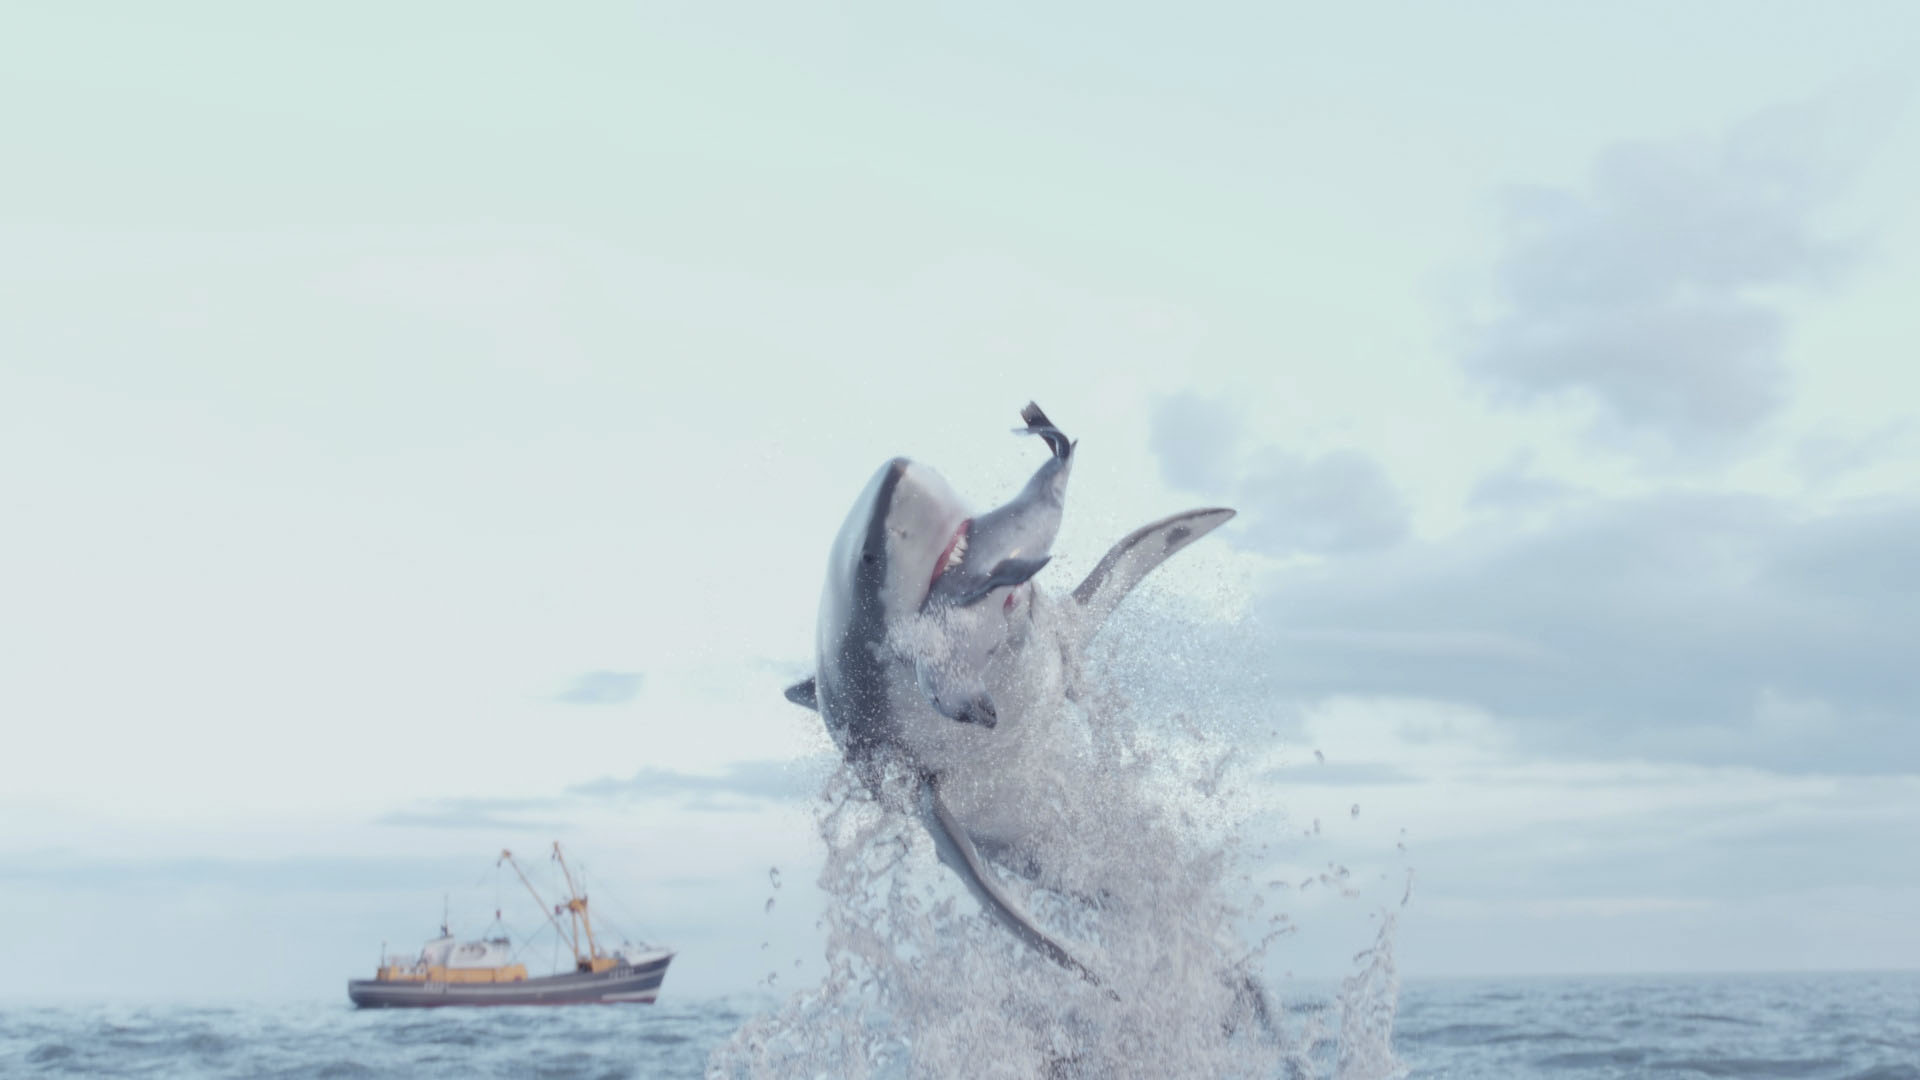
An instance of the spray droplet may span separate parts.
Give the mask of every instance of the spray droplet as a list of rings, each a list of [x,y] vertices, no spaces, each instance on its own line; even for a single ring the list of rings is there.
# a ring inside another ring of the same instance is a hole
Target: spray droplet
[[[1318,748],[1313,751],[1316,762],[1324,764],[1325,760],[1325,756]]]
[[[769,897],[766,902],[764,909],[766,913],[771,913],[775,905],[775,901],[773,897]]]
[[[1321,820],[1317,817],[1313,819],[1312,826],[1312,833],[1315,835],[1319,835],[1321,831]]]
[[[781,882],[780,869],[776,866],[769,869],[769,877],[772,887],[776,889],[780,888]]]
[[[1350,807],[1350,818],[1357,819],[1360,814],[1360,805],[1357,802]]]

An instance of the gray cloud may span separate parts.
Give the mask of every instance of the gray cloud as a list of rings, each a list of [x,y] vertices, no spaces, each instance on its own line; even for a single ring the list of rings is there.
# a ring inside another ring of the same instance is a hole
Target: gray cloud
[[[1522,453],[1508,464],[1485,475],[1476,483],[1469,496],[1468,505],[1478,509],[1502,509],[1521,510],[1545,507],[1557,504],[1578,493],[1580,489],[1533,471],[1531,455]]]
[[[467,877],[473,872],[474,860],[453,857],[419,858],[313,856],[270,859],[213,858],[206,857],[135,859],[100,858],[63,851],[49,851],[0,860],[0,881],[43,884],[59,888],[146,889],[227,887],[252,893],[268,892],[308,896],[324,893],[440,889],[448,880]]]
[[[653,768],[644,769],[624,779],[605,778],[568,787],[568,795],[597,799],[645,799],[681,795],[701,796],[688,805],[698,809],[731,809],[709,797],[716,795],[731,795],[770,800],[803,800],[818,791],[822,767],[819,762],[753,761],[730,764],[723,772],[713,775],[693,774]]]
[[[1163,480],[1176,489],[1201,492],[1225,492],[1235,481],[1242,423],[1240,417],[1228,403],[1188,392],[1157,400],[1153,408],[1148,445],[1157,458]]]
[[[1374,762],[1315,762],[1268,769],[1258,774],[1257,779],[1287,786],[1312,785],[1340,786],[1395,785],[1419,782],[1420,778],[1391,765]]]
[[[1466,369],[1502,397],[1522,403],[1577,394],[1597,404],[1603,429],[1632,436],[1652,436],[1673,451],[1710,452],[1733,446],[1775,414],[1785,400],[1787,376],[1781,357],[1787,322],[1770,291],[1826,283],[1858,258],[1853,248],[1822,236],[1816,217],[1839,188],[1844,155],[1817,143],[1833,119],[1808,109],[1782,109],[1756,117],[1717,139],[1623,144],[1600,155],[1585,192],[1534,188],[1513,190],[1503,199],[1511,243],[1497,276],[1505,311],[1478,332],[1461,357]]]
[[[1233,536],[1240,545],[1274,555],[1298,553],[1326,554],[1383,549],[1401,542],[1410,532],[1410,511],[1379,463],[1358,451],[1342,450],[1307,459],[1270,449],[1258,455],[1236,489],[1237,498],[1249,521]]]
[[[1517,741],[1538,751],[1756,765],[1784,770],[1920,771],[1920,726],[1914,722],[1920,672],[1911,655],[1920,623],[1920,502],[1868,503],[1810,519],[1783,502],[1758,497],[1683,493],[1592,503],[1533,532],[1488,527],[1449,540],[1275,574],[1258,607],[1263,680],[1279,694],[1300,697],[1348,692],[1414,695],[1477,704],[1506,719]]]
[[[639,672],[593,671],[580,675],[570,688],[556,696],[556,700],[569,704],[600,705],[622,704],[631,700],[638,694],[643,678]]]
[[[568,823],[552,818],[528,818],[526,813],[545,814],[562,807],[564,801],[553,798],[497,799],[493,798],[461,798],[442,800],[424,807],[390,812],[375,819],[375,824],[408,827],[495,829],[564,829]]]
[[[568,786],[560,796],[524,798],[465,798],[443,799],[380,815],[374,823],[387,826],[498,830],[567,829],[566,812],[598,802],[680,798],[683,808],[701,812],[730,813],[744,810],[740,798],[777,801],[806,799],[818,791],[823,774],[835,758],[797,761],[755,761],[734,763],[718,774],[698,774],[648,767],[627,778],[605,778]]]
[[[1228,496],[1243,515],[1240,525],[1224,534],[1231,544],[1273,555],[1318,554],[1374,550],[1398,544],[1410,532],[1410,511],[1383,468],[1373,458],[1352,449],[1305,457],[1271,445],[1243,456],[1241,419],[1229,404],[1189,393],[1159,400],[1154,407],[1150,440],[1164,479],[1172,486],[1217,497]]]
[[[1804,889],[1824,882],[1898,889],[1920,886],[1920,864],[1904,857],[1920,824],[1920,791],[1909,778],[1862,778],[1845,788],[1823,795],[1802,793],[1785,804],[1711,804],[1551,825],[1520,821],[1498,835],[1423,842],[1414,831],[1409,854],[1429,884],[1458,894],[1491,893],[1510,899],[1615,893],[1688,897],[1748,896]]]
[[[1796,448],[1795,457],[1802,476],[1811,486],[1824,487],[1847,474],[1888,460],[1909,456],[1915,443],[1920,441],[1920,423],[1910,416],[1884,424],[1856,436],[1846,436],[1824,433],[1803,438]]]

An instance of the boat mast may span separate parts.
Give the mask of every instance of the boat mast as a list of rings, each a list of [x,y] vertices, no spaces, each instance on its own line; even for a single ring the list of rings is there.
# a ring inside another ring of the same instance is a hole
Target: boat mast
[[[564,860],[559,842],[555,841],[553,845],[553,857],[559,863],[569,888],[569,898],[567,906],[577,919],[584,924],[590,956],[596,958],[600,955],[593,934],[586,896],[580,892]]]
[[[569,945],[575,957],[577,966],[586,962],[580,955],[577,930],[572,936],[558,921],[556,916],[559,906],[550,906],[543,900],[509,850],[503,849],[499,861],[512,866],[516,874],[561,936]]]

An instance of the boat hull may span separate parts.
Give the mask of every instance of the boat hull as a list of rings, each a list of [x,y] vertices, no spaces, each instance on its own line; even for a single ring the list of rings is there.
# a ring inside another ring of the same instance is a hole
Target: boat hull
[[[672,954],[636,965],[622,965],[600,973],[573,972],[503,983],[416,982],[371,980],[350,980],[347,990],[353,1003],[362,1008],[600,1004],[655,1002]]]

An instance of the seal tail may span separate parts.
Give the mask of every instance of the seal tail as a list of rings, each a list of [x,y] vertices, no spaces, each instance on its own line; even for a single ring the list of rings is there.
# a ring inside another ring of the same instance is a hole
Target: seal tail
[[[1021,429],[1014,429],[1016,434],[1031,434],[1039,436],[1045,441],[1056,458],[1066,460],[1072,453],[1074,443],[1050,421],[1037,404],[1030,401],[1021,411],[1021,417],[1028,426]]]

